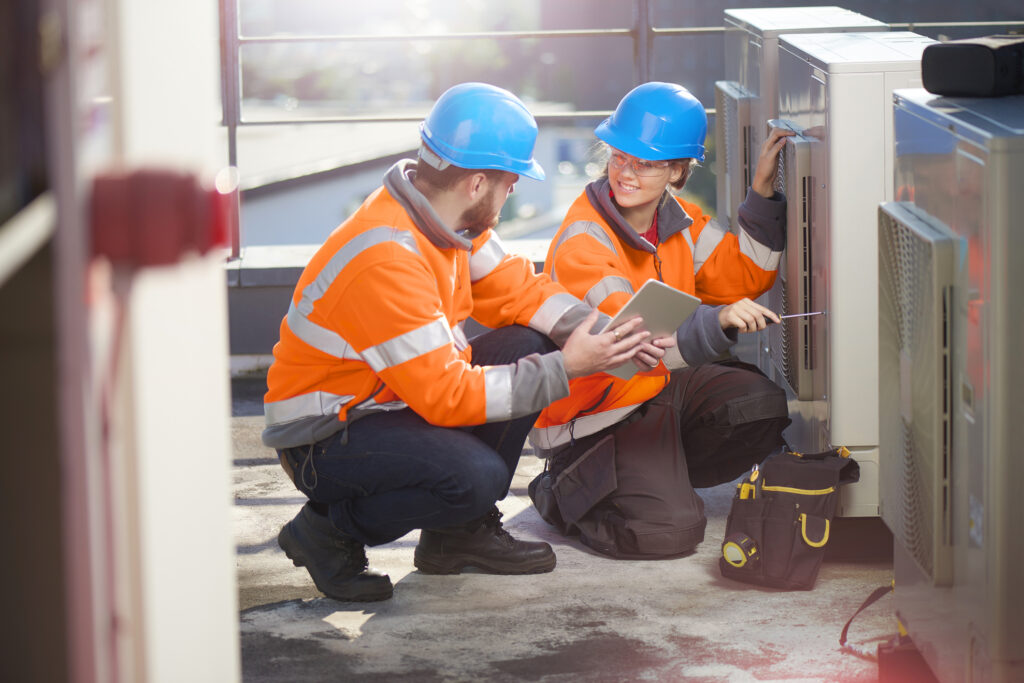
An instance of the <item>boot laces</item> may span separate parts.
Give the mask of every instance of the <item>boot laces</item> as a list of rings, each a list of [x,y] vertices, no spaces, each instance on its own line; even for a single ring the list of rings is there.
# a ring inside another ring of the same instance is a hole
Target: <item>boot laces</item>
[[[351,538],[346,537],[335,539],[335,543],[346,559],[346,563],[351,569],[365,570],[368,566],[368,559],[365,552],[365,546],[361,543]]]
[[[501,520],[503,515],[496,507],[485,515],[483,519],[483,525],[492,530],[495,536],[506,541],[511,545],[515,542],[512,536],[503,526]]]

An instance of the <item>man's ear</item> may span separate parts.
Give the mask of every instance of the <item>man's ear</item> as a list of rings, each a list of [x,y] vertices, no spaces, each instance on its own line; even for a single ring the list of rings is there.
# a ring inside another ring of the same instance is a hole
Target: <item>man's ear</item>
[[[473,173],[467,177],[467,190],[470,199],[474,201],[486,191],[486,187],[488,180],[487,175],[483,173]]]

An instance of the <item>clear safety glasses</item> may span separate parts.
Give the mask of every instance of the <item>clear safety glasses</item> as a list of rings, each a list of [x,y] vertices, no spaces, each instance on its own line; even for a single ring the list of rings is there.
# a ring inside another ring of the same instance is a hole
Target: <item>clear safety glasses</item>
[[[638,159],[624,154],[620,152],[612,152],[609,161],[610,166],[617,170],[621,170],[629,166],[635,175],[640,176],[654,176],[662,174],[672,163],[668,161],[650,161]]]

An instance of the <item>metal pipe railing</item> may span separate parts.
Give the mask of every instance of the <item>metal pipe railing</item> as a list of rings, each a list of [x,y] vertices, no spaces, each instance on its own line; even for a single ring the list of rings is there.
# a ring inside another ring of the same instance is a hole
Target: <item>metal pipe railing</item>
[[[360,34],[322,34],[302,36],[241,36],[238,12],[238,0],[220,0],[223,114],[223,122],[227,129],[229,164],[237,166],[237,129],[241,126],[250,126],[325,123],[358,123],[413,122],[422,120],[426,113],[276,118],[248,120],[241,115],[241,49],[243,45],[330,42],[343,43],[470,40],[478,39],[515,40],[619,36],[634,38],[634,80],[637,85],[650,80],[654,40],[661,37],[725,33],[725,26],[657,28],[653,26],[650,0],[633,0],[633,28],[620,28],[577,30],[493,31],[454,33],[364,35]],[[1007,28],[1024,29],[1024,21],[997,22],[989,21],[969,22],[913,22],[888,24],[892,29],[911,30],[918,28]],[[534,115],[539,122],[609,117],[611,111],[591,111],[559,112]],[[240,238],[237,228],[232,236],[232,259],[239,256]],[[705,108],[709,116],[716,114],[715,108]]]

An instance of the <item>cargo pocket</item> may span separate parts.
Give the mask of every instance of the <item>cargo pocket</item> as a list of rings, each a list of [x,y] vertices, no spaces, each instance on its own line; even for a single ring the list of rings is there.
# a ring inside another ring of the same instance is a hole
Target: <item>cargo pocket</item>
[[[771,549],[766,556],[766,576],[782,588],[812,589],[824,555],[824,547],[828,540],[830,524],[827,515],[829,503],[837,494],[834,488],[811,490],[780,486],[770,486],[766,484],[763,488],[768,495],[773,495],[772,508],[766,521],[766,535],[768,524],[772,525],[773,538],[765,540]]]
[[[615,470],[615,453],[614,436],[608,435],[600,440],[560,473],[550,486],[562,518],[568,525],[573,525],[616,489],[617,481]]]

